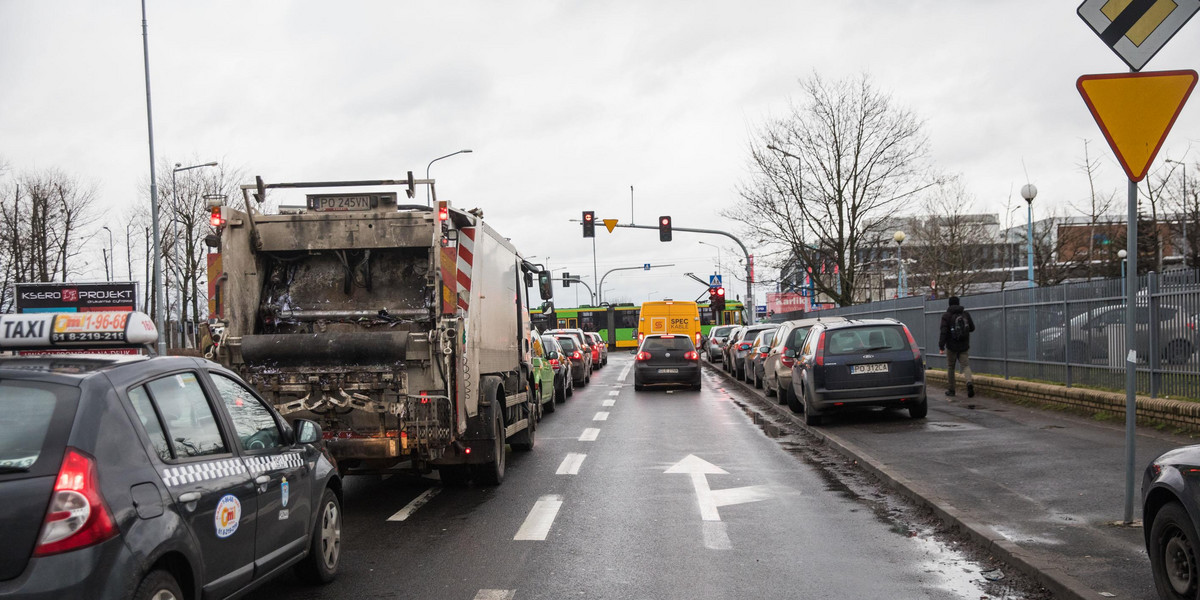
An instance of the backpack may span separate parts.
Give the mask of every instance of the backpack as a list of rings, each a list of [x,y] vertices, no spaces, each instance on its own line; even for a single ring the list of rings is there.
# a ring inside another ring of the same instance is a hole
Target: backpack
[[[952,341],[963,341],[968,339],[970,329],[968,320],[964,312],[959,312],[952,319],[949,334]]]

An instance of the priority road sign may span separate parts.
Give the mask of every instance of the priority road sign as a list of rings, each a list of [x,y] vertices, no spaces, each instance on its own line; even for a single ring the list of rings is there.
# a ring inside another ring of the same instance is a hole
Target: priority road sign
[[[1143,179],[1197,82],[1197,72],[1192,70],[1157,72],[1086,75],[1077,79],[1077,87],[1130,180],[1136,182]]]
[[[1140,71],[1153,57],[1187,22],[1200,8],[1200,0],[1086,0],[1079,6],[1077,13],[1118,56],[1134,71]]]

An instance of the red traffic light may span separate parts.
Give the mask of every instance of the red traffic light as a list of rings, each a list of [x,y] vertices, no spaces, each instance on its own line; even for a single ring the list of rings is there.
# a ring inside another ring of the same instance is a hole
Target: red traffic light
[[[590,222],[594,220],[594,216],[592,212],[588,211],[590,212],[585,212],[583,215],[584,220]]]
[[[660,221],[661,225],[666,226],[670,225],[670,218],[668,217],[662,217]]]
[[[215,206],[211,208],[210,224],[214,228],[221,228],[225,223],[222,213],[222,208],[219,206]]]
[[[724,288],[722,287],[718,287],[715,291],[716,295],[720,297],[724,297],[726,292]]]

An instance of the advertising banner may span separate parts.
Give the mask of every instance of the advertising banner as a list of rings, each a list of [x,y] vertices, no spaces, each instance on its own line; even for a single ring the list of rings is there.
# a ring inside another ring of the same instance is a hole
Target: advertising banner
[[[137,310],[137,282],[100,282],[98,283],[15,283],[16,300],[15,307],[17,313],[62,312],[133,311]]]

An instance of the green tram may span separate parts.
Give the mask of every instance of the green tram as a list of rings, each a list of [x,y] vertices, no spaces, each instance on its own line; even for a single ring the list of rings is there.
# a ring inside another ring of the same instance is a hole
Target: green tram
[[[599,332],[605,341],[617,348],[636,348],[640,305],[626,303],[596,307],[586,306],[575,308],[552,308],[548,313],[539,308],[531,309],[530,314],[534,327],[540,331],[558,328],[578,328],[588,332]],[[742,324],[743,304],[739,301],[727,300],[721,316],[721,324]],[[699,308],[702,335],[707,336],[710,329],[715,323],[712,311],[707,302],[700,302]]]

